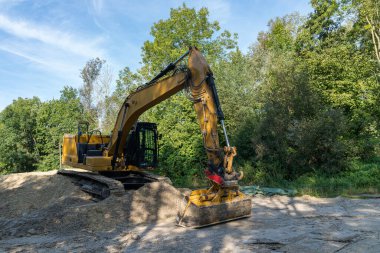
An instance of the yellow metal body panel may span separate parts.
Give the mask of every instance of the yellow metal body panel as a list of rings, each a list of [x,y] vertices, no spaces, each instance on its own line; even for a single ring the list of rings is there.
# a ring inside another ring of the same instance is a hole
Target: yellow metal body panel
[[[78,163],[66,162],[67,163],[63,164],[71,167],[85,170],[95,172],[104,171],[108,171],[112,170],[112,166],[108,167],[104,166],[90,166],[82,163]],[[123,171],[122,169],[118,169],[117,171]]]
[[[111,167],[111,162],[112,158],[111,157],[99,156],[90,156],[86,157],[86,165],[94,167],[101,167],[99,166],[107,167]]]
[[[221,203],[223,203],[237,201],[247,198],[247,196],[243,193],[239,191],[236,193],[228,192],[230,193],[225,196],[222,197],[218,200],[210,200],[202,201],[201,196],[209,194],[209,190],[207,189],[198,189],[200,190],[196,190],[192,191],[189,197],[189,201],[195,205],[200,207],[201,206],[207,206],[218,205]]]
[[[65,134],[63,138],[62,153],[62,162],[63,164],[72,163],[78,163],[77,148],[77,135],[67,134]]]
[[[78,135],[69,134],[65,134],[63,138],[62,153],[62,164],[84,169],[88,170],[97,171],[106,170],[110,169],[111,165],[111,159],[105,156],[101,157],[95,157],[101,159],[93,159],[93,157],[87,157],[87,159],[90,159],[90,165],[84,165],[78,163],[78,155],[77,151]],[[80,143],[87,143],[89,140],[89,144],[107,144],[110,140],[110,136],[106,135],[91,135],[88,141],[89,136],[85,134],[80,136]],[[94,169],[90,169],[93,165]]]

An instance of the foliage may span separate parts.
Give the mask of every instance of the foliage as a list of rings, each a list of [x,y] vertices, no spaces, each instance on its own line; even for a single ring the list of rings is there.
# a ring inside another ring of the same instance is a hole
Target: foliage
[[[58,100],[51,100],[42,104],[39,109],[38,114],[36,117],[36,130],[37,134],[36,139],[36,148],[38,149],[40,158],[36,167],[40,170],[49,170],[59,167],[59,147],[62,143],[63,133],[74,133],[76,130],[77,124],[81,117],[82,107],[78,98],[77,91],[70,87],[65,87],[61,92],[61,98]]]
[[[232,49],[236,47],[237,43],[237,34],[232,34],[226,30],[220,33],[220,26],[218,21],[209,22],[208,18],[209,14],[207,8],[202,8],[197,11],[193,8],[188,8],[184,3],[182,7],[170,9],[170,18],[165,20],[161,20],[153,24],[151,31],[151,35],[154,41],[145,41],[142,50],[142,61],[144,65],[141,71],[146,78],[151,77],[168,64],[176,59],[183,54],[186,49],[190,46],[197,46],[207,58],[209,62],[213,62],[223,58],[226,54],[228,49]]]
[[[96,106],[94,104],[94,95],[95,91],[94,87],[95,83],[99,76],[103,65],[105,61],[98,58],[95,58],[88,61],[83,68],[80,75],[83,81],[83,86],[79,89],[80,99],[83,106],[84,112],[84,118],[90,122],[93,127],[97,127],[98,113]]]
[[[70,133],[75,132],[76,126],[81,114],[82,108],[78,96],[78,92],[73,88],[66,86],[61,92],[61,96],[59,100],[53,100],[45,102],[41,102],[38,98],[26,99],[19,98],[3,110],[0,114],[0,137],[3,141],[0,144],[0,172],[23,172],[37,170],[46,170],[57,169],[59,166],[59,147],[64,133]]]
[[[154,41],[146,41],[142,49],[142,56],[144,65],[139,73],[147,80],[154,75],[158,73],[160,69],[183,54],[189,46],[197,46],[205,55],[210,63],[215,63],[219,60],[223,60],[236,45],[236,38],[230,32],[226,31],[219,33],[220,29],[218,22],[211,22],[207,19],[209,14],[207,8],[202,8],[197,11],[184,5],[176,9],[171,9],[169,18],[165,20],[161,20],[153,25],[151,32]],[[171,176],[172,180],[177,184],[202,183],[206,157],[203,148],[202,139],[192,104],[182,92],[157,105],[145,113],[142,118],[144,120],[158,123],[158,129],[162,136],[160,143],[160,172],[165,175]]]
[[[378,194],[380,191],[380,167],[378,161],[358,161],[348,164],[349,168],[343,173],[336,174],[333,176],[327,176],[323,174],[308,174],[300,177],[293,182],[282,182],[277,186],[284,187],[288,187],[297,189],[298,193],[302,195],[305,194],[323,197],[333,197],[341,195],[345,195],[350,196],[358,194]]]
[[[0,143],[0,163],[2,166],[0,169],[1,172],[22,172],[35,170],[39,157],[39,151],[36,146],[36,125],[37,123],[36,118],[41,102],[37,97],[30,99],[19,98],[13,101],[13,103],[5,108],[0,115],[0,124],[1,128],[0,135],[1,142]]]
[[[371,38],[373,47],[373,51],[376,58],[379,64],[380,64],[380,0],[360,0],[362,1],[355,0],[351,0],[353,1],[348,1],[353,9],[353,10],[358,12],[359,18],[363,21],[359,24],[370,33]]]
[[[341,21],[349,14],[343,12],[342,3],[335,1],[311,1],[315,10],[305,22],[297,14],[275,19],[269,23],[269,31],[260,33],[258,43],[251,48],[253,71],[251,79],[256,80],[254,93],[256,104],[252,104],[250,108],[256,108],[256,116],[250,117],[240,129],[236,136],[238,145],[244,144],[243,152],[239,152],[243,161],[240,166],[247,176],[246,182],[270,183],[274,180],[293,180],[305,174],[316,173],[327,175],[336,175],[348,169],[347,164],[353,159],[374,157],[377,134],[375,129],[377,117],[373,109],[378,97],[378,83],[375,76],[377,66],[368,60],[369,54],[368,43],[357,44],[364,33]],[[249,167],[254,168],[255,172],[249,171]]]

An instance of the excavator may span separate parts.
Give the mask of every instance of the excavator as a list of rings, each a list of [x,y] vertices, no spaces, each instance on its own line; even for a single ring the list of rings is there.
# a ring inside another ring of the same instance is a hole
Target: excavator
[[[224,122],[225,118],[221,106],[212,72],[205,58],[196,47],[190,47],[188,51],[175,61],[166,66],[163,70],[150,81],[139,87],[126,98],[119,112],[111,135],[104,135],[99,131],[88,131],[88,122],[79,122],[77,134],[65,134],[63,138],[61,164],[78,169],[61,169],[59,173],[70,176],[77,177],[87,182],[82,185],[82,189],[104,198],[114,193],[120,195],[120,184],[125,189],[136,189],[147,183],[158,181],[171,181],[166,178],[147,172],[158,166],[158,139],[157,124],[148,122],[139,122],[139,116],[144,112],[182,90],[186,90],[189,94],[194,106],[203,139],[204,148],[207,155],[207,167],[204,174],[210,181],[210,188],[194,190],[185,197],[178,210],[177,224],[181,226],[198,228],[251,216],[251,199],[239,191],[238,181],[242,179],[244,173],[235,171],[233,167],[233,159],[237,155],[236,148],[230,145]],[[226,144],[224,148],[220,147],[218,132],[218,121],[222,128]],[[188,57],[187,67],[178,64],[186,57]]]

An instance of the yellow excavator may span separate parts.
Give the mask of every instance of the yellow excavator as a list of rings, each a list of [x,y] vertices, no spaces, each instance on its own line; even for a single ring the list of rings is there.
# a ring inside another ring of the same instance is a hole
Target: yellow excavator
[[[224,118],[214,80],[213,74],[205,58],[195,46],[191,48],[177,60],[171,63],[149,82],[139,87],[126,98],[118,114],[114,128],[111,135],[103,135],[98,131],[88,132],[88,122],[79,122],[77,135],[65,134],[63,140],[61,164],[84,170],[61,170],[60,173],[68,175],[81,177],[106,186],[106,191],[102,188],[85,185],[85,190],[103,197],[107,197],[113,189],[118,188],[110,182],[118,181],[122,183],[125,189],[136,189],[146,183],[168,179],[146,172],[158,166],[158,135],[156,123],[142,122],[138,121],[140,115],[147,110],[182,90],[187,89],[193,102],[199,124],[208,161],[205,174],[211,183],[211,188],[194,190],[187,196],[178,213],[177,224],[182,226],[193,227],[201,227],[250,216],[251,212],[251,199],[245,196],[239,189],[238,182],[243,176],[242,172],[236,172],[233,168],[233,160],[236,155],[236,147],[230,146],[224,122]],[[219,122],[222,127],[226,144],[224,148],[220,148],[217,126]],[[188,57],[188,63],[186,67],[177,65],[186,57]]]

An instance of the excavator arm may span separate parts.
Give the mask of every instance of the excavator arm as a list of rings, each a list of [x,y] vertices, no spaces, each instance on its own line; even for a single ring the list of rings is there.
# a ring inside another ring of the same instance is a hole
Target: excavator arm
[[[210,179],[219,184],[223,184],[225,179],[233,179],[242,176],[233,174],[232,165],[233,156],[231,150],[236,156],[236,149],[230,146],[224,124],[224,116],[220,104],[214,81],[213,74],[203,55],[194,47],[193,47],[176,61],[170,64],[148,83],[140,87],[126,98],[119,112],[110,140],[108,147],[108,156],[112,156],[112,168],[124,166],[123,155],[123,150],[126,144],[128,134],[135,124],[141,114],[150,108],[170,97],[185,88],[189,88],[203,138],[204,147],[208,158],[208,170],[206,174]],[[218,118],[222,125],[226,140],[227,146],[223,149],[227,152],[225,156],[222,149],[220,148],[217,128]],[[176,69],[176,64],[188,55],[188,61],[187,70],[180,70]],[[176,70],[173,75],[162,79],[162,77],[172,70]],[[229,176],[224,177],[226,171]]]
[[[186,72],[179,72],[172,76],[163,79],[154,83],[143,86],[126,98],[119,112],[111,137],[108,147],[108,154],[113,157],[112,162],[115,168],[117,160],[122,155],[123,149],[126,143],[127,137],[130,131],[131,130],[141,114],[150,108],[182,90],[188,78]]]
[[[194,108],[197,114],[197,118],[200,126],[204,145],[208,160],[208,171],[206,171],[207,177],[218,184],[223,184],[225,180],[236,180],[242,178],[242,173],[236,173],[232,168],[233,157],[236,155],[236,148],[230,146],[229,141],[224,122],[224,115],[220,103],[214,80],[213,74],[206,60],[200,52],[196,49],[191,51],[189,58],[188,65],[189,70],[191,73],[190,90],[194,104]],[[222,127],[227,146],[221,150],[218,133],[218,119]]]

